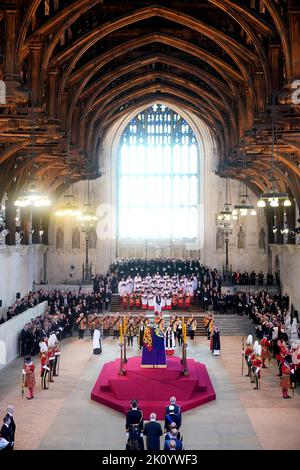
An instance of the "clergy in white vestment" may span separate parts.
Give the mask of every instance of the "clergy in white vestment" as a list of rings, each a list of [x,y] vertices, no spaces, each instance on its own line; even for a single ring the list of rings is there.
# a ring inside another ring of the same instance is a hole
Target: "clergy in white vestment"
[[[99,327],[96,327],[93,334],[93,354],[98,355],[101,353],[102,353],[102,346],[101,333]]]

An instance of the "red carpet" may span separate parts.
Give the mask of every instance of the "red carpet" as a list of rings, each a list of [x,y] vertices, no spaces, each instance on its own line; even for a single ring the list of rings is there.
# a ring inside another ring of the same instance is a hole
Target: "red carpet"
[[[102,369],[91,393],[91,399],[96,401],[121,412],[126,413],[130,406],[130,400],[134,399],[138,399],[140,408],[144,411],[144,416],[147,421],[151,412],[156,412],[158,420],[164,419],[164,411],[170,397],[174,395],[181,406],[182,411],[186,411],[216,399],[216,396],[205,365],[188,358],[189,376],[183,376],[180,358],[176,357],[171,357],[166,360],[168,365],[166,369],[145,369],[140,367],[141,357],[128,358],[128,363],[122,366],[127,371],[124,376],[119,376],[120,359],[105,364]]]

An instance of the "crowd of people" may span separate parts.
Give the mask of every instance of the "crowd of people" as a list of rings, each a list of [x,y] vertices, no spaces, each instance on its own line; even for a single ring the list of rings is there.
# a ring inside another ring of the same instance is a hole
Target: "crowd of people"
[[[289,313],[289,296],[286,294],[283,296],[275,294],[272,298],[265,290],[252,295],[246,294],[241,294],[244,314],[248,315],[254,324],[257,340],[253,343],[253,339],[252,334],[248,336],[244,353],[248,371],[247,375],[250,379],[251,383],[255,383],[255,389],[259,390],[262,369],[267,368],[266,361],[270,362],[272,357],[277,360],[278,370],[278,374],[284,399],[289,398],[288,389],[294,389],[300,381],[300,346],[297,341],[300,337],[299,333],[298,316],[298,312]]]
[[[144,424],[144,416],[143,412],[138,405],[138,400],[132,400],[130,409],[126,415],[126,424],[125,424],[127,440],[126,446],[126,450],[131,451],[145,450],[143,437],[145,436],[146,440],[146,446],[147,450],[154,451],[161,450],[160,438],[164,435],[163,450],[172,451],[178,451],[183,450],[183,437],[180,431],[182,420],[181,408],[176,402],[176,397],[170,397],[170,402],[165,409],[164,431],[161,425],[157,420],[157,415],[153,411],[150,415],[150,421]]]
[[[231,273],[231,280],[233,285],[255,285],[262,286],[264,285],[265,277],[264,273],[261,271],[257,274],[253,269],[250,274],[246,270],[242,273],[238,270]],[[268,271],[266,278],[266,285],[270,286],[274,285],[274,277],[272,273]],[[275,272],[275,282],[277,285],[280,284],[279,272]]]
[[[215,269],[211,269],[201,263],[200,260],[193,259],[189,260],[170,258],[156,258],[148,259],[136,258],[130,259],[127,258],[123,259],[119,259],[110,265],[108,276],[112,276],[118,283],[123,279],[127,280],[130,276],[133,280],[136,275],[140,275],[143,279],[147,276],[153,276],[157,274],[163,275],[167,274],[171,277],[175,274],[181,276],[185,276],[189,277],[194,276],[199,280],[203,281],[204,277],[209,278],[213,281],[217,280],[219,284],[224,281],[228,281],[233,285],[264,285],[264,283],[271,285],[280,283],[279,273],[275,272],[275,278],[270,271],[266,275],[261,271],[257,274],[253,269],[250,274],[246,270],[242,272],[238,270],[234,271],[230,270],[229,274]]]
[[[24,298],[20,299],[16,299],[15,303],[9,307],[5,315],[2,315],[0,319],[0,325],[29,309],[34,307],[45,300],[43,291],[38,291],[36,292],[29,292]]]

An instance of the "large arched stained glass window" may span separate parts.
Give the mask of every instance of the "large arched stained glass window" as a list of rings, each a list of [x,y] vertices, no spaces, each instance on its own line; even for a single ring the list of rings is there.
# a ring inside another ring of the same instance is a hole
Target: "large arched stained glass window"
[[[120,239],[195,239],[198,234],[198,174],[199,170],[198,153],[195,135],[185,120],[176,112],[161,104],[156,104],[140,113],[131,120],[122,134],[119,165],[119,206],[118,231]]]

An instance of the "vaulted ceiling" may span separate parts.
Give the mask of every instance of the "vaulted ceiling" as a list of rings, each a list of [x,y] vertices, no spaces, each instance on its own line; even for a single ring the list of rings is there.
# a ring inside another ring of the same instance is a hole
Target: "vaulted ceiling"
[[[258,193],[270,188],[269,173],[272,148],[272,102],[275,108],[277,149],[274,168],[275,184],[279,190],[289,189],[300,205],[300,107],[291,101],[292,83],[300,74],[300,8],[297,0],[179,0],[175,1],[93,0],[3,0],[0,6],[0,78],[6,82],[7,102],[0,106],[0,200],[5,191],[13,195],[22,188],[30,172],[34,172],[48,189],[59,192],[63,187],[67,171],[67,141],[70,140],[70,165],[73,182],[82,179],[88,170],[92,178],[98,176],[98,163],[103,139],[113,124],[124,114],[145,104],[166,99],[198,116],[209,126],[215,138],[219,157],[219,174],[239,179],[245,176],[247,184]],[[241,172],[242,161],[246,153],[247,169]]]

